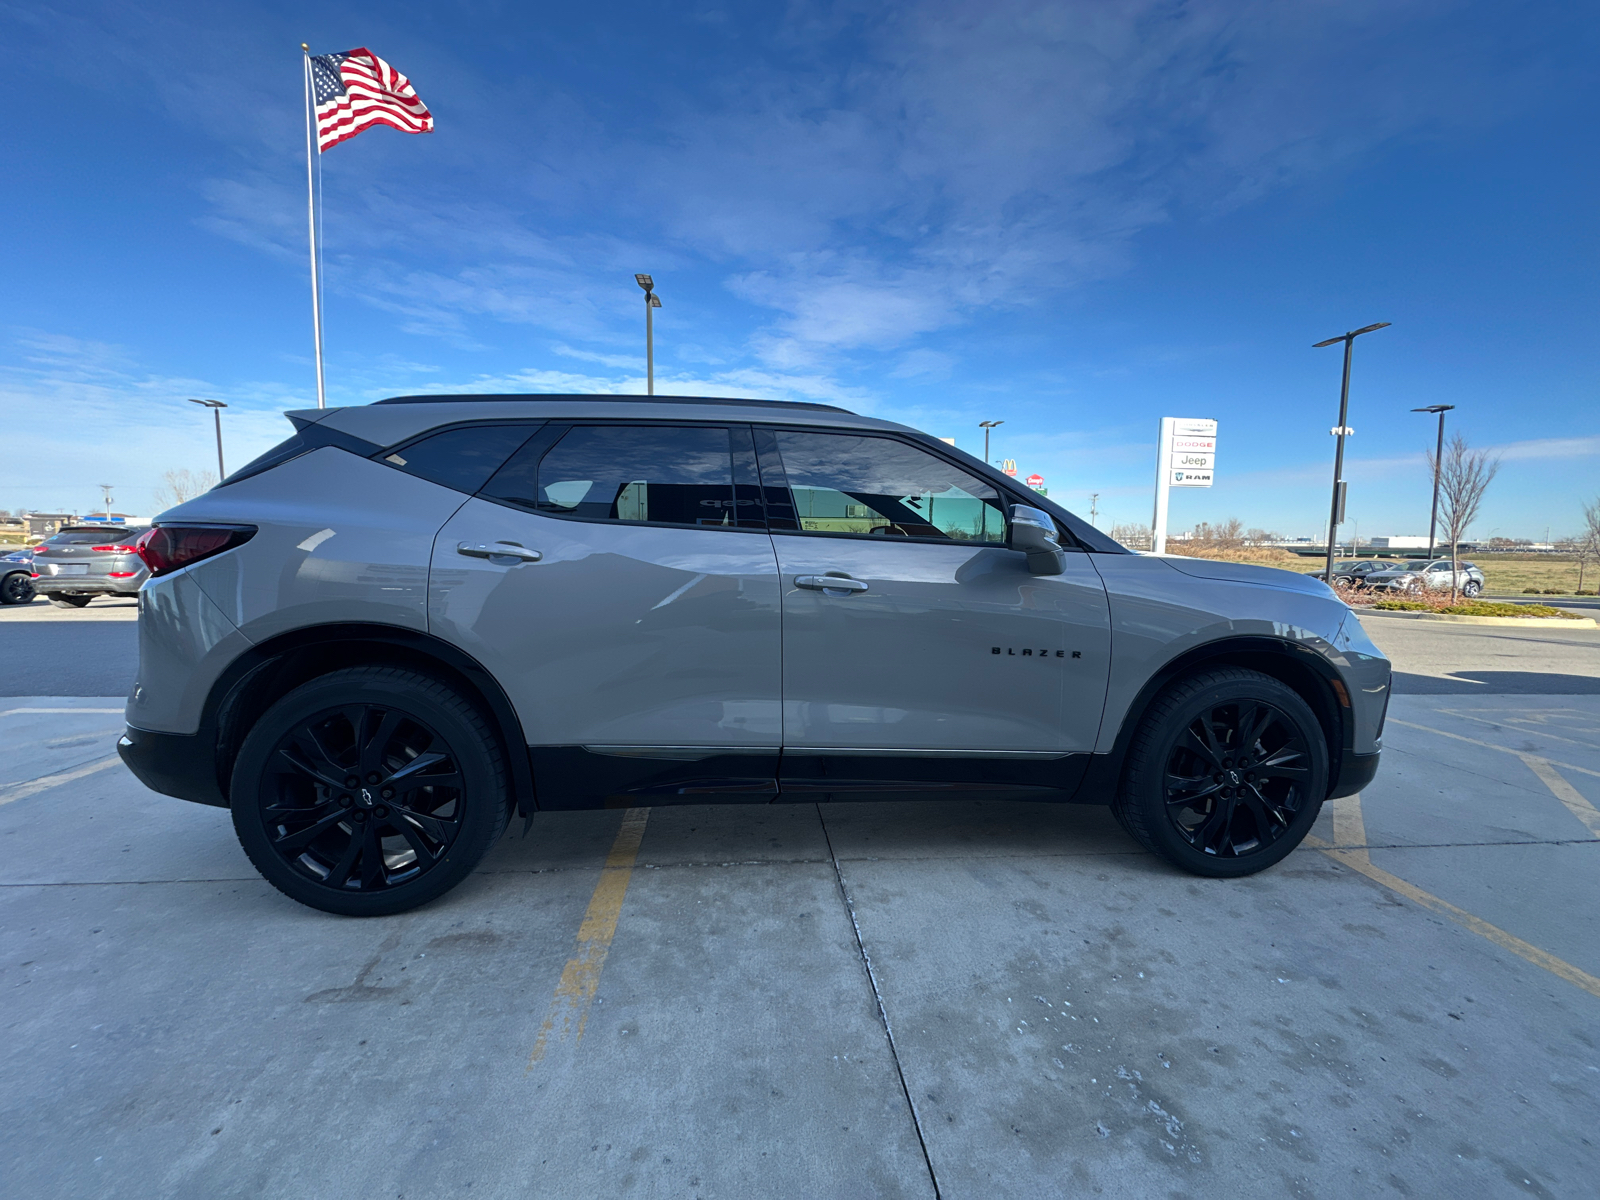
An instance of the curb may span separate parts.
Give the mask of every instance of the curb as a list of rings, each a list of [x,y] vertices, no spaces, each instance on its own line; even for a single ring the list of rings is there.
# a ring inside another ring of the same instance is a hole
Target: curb
[[[1513,627],[1536,627],[1570,629],[1598,629],[1600,625],[1594,618],[1524,617],[1490,617],[1391,610],[1355,609],[1358,617],[1366,615],[1490,626]]]

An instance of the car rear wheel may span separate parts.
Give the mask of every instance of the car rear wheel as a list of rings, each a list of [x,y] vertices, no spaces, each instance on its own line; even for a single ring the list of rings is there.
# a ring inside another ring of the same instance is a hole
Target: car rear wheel
[[[1479,595],[1482,589],[1482,585],[1478,582],[1474,580],[1468,580],[1461,588],[1461,594],[1470,599]]]
[[[374,916],[402,912],[437,898],[468,876],[507,825],[507,773],[496,738],[477,709],[442,682],[415,672],[383,666],[339,670],[304,684],[275,703],[247,734],[234,766],[230,800],[236,834],[254,866],[278,889],[303,904],[339,915]]]
[[[87,606],[91,600],[93,596],[82,594],[55,594],[48,597],[51,604],[61,607],[72,608],[81,608]]]
[[[1278,863],[1300,843],[1316,819],[1328,787],[1329,757],[1324,733],[1305,700],[1282,682],[1255,671],[1229,668],[1204,672],[1173,684],[1147,711],[1130,746],[1116,805],[1119,822],[1143,846],[1190,872],[1211,877],[1239,877]]]
[[[5,576],[0,583],[0,604],[8,605],[29,603],[35,598],[36,589],[28,573],[20,571],[15,571]]]

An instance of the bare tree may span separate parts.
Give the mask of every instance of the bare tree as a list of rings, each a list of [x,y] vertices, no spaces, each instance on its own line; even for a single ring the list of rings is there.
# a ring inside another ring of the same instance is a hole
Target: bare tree
[[[216,485],[217,477],[214,472],[208,471],[193,472],[187,469],[169,469],[162,475],[163,483],[154,490],[157,512],[183,503],[200,495]]]
[[[1445,534],[1451,546],[1452,568],[1451,602],[1456,599],[1460,568],[1459,543],[1478,514],[1485,491],[1498,472],[1500,460],[1486,451],[1470,449],[1464,438],[1457,432],[1445,447],[1442,464],[1430,453],[1427,460],[1430,478],[1438,471],[1441,517]]]
[[[1283,540],[1277,532],[1253,527],[1244,534],[1245,545],[1254,546],[1262,546]]]
[[[1586,566],[1591,562],[1600,560],[1600,496],[1593,501],[1585,504],[1584,509],[1585,526],[1572,541],[1572,548],[1578,559],[1579,568],[1578,591],[1582,592]]]
[[[1111,538],[1129,549],[1152,549],[1152,535],[1149,525],[1129,523],[1117,523],[1112,526]]]

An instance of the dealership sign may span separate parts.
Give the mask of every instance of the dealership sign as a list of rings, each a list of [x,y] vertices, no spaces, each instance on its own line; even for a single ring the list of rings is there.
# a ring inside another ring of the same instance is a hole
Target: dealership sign
[[[1209,418],[1168,418],[1161,421],[1157,469],[1155,507],[1152,525],[1153,547],[1156,553],[1165,553],[1170,488],[1208,488],[1213,485],[1217,444],[1217,421]]]

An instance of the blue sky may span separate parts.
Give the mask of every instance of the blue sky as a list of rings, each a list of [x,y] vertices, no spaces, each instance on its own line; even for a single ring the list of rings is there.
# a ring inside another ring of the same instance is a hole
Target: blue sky
[[[1453,402],[1452,426],[1505,459],[1474,534],[1537,536],[1577,528],[1580,500],[1598,492],[1595,102],[1600,12],[1587,5],[1408,0],[861,4],[148,4],[0,5],[0,49],[13,99],[4,137],[5,286],[0,289],[0,399],[6,432],[0,506],[91,509],[107,481],[124,511],[149,512],[162,471],[211,465],[210,424],[184,396],[220,397],[234,465],[287,434],[281,410],[312,405],[299,42],[321,52],[369,46],[410,77],[438,123],[427,137],[374,129],[324,155],[329,403],[432,390],[643,391],[643,323],[635,270],[656,276],[659,391],[823,400],[913,424],[982,452],[978,420],[1003,419],[993,450],[1046,477],[1052,496],[1083,514],[1098,491],[1101,522],[1148,520],[1158,419],[1165,414],[1219,419],[1218,486],[1175,498],[1172,526],[1231,517],[1288,534],[1312,534],[1326,510],[1340,353],[1310,343],[1382,319],[1394,325],[1359,342],[1352,393],[1350,513],[1363,535],[1425,531],[1432,421],[1407,409]]]

